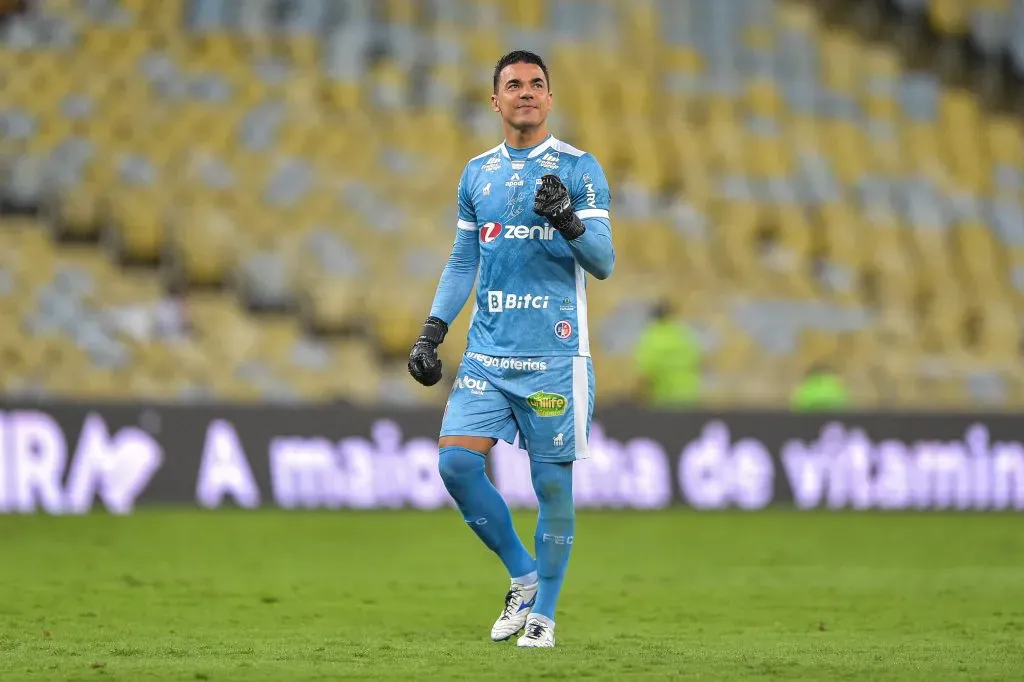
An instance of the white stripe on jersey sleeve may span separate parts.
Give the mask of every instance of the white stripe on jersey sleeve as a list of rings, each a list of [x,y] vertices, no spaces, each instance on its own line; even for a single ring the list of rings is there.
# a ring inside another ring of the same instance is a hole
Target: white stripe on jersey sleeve
[[[586,428],[589,409],[589,375],[586,357],[577,356],[572,358],[572,393],[575,454],[576,459],[587,459],[589,455],[589,447]]]
[[[565,153],[571,156],[578,157],[584,155],[586,152],[560,140],[554,139],[556,140],[552,140],[552,145],[554,149],[561,153]]]
[[[578,262],[575,266],[575,283],[577,316],[578,352],[580,356],[590,356],[590,343],[588,321],[587,298],[585,283],[585,272]]]
[[[477,229],[476,223],[469,221],[459,219],[457,223],[458,229],[462,230],[473,231]]]
[[[529,153],[527,158],[531,159],[536,157],[559,142],[559,141],[552,136],[539,145]]]
[[[576,214],[581,220],[591,218],[601,218],[610,219],[609,211],[605,209],[584,209],[582,210],[576,211]]]

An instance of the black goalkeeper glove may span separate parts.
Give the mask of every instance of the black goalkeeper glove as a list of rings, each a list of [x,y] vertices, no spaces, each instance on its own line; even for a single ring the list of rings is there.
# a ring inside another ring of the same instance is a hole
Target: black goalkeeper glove
[[[584,224],[574,211],[568,191],[558,176],[553,174],[547,174],[542,177],[540,186],[536,191],[534,207],[534,212],[539,215],[548,219],[552,226],[561,233],[564,238],[568,240],[576,239],[584,233],[586,229]]]
[[[425,386],[432,386],[438,383],[442,377],[442,364],[437,353],[438,346],[442,343],[448,330],[448,325],[442,320],[436,317],[428,317],[417,340],[413,346],[409,356],[408,367],[410,373],[416,381]]]

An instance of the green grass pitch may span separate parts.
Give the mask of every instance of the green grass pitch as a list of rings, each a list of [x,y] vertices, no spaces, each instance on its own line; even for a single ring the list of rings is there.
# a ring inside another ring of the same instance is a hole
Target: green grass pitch
[[[490,643],[487,632],[501,605],[507,580],[497,560],[482,547],[455,512],[323,512],[151,510],[120,518],[99,514],[78,518],[0,517],[0,681],[212,681],[573,679],[780,680],[1024,680],[1024,517],[1007,515],[803,513],[583,512],[558,616],[557,650],[518,650],[512,642]],[[533,515],[517,515],[519,531],[532,539]]]

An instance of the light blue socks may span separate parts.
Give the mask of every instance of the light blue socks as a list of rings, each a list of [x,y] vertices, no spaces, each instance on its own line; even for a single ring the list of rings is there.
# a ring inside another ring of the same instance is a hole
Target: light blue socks
[[[535,545],[539,583],[535,606],[531,613],[543,616],[553,621],[557,600],[561,589],[574,539],[575,519],[572,489],[572,462],[560,463],[539,462],[531,460],[531,476],[539,504],[538,523],[535,535]]]
[[[483,455],[463,447],[450,446],[439,449],[439,472],[448,491],[457,504],[467,524],[490,549],[496,553],[507,569],[511,578],[530,578],[536,569],[536,563],[516,533],[507,503],[488,478],[485,471],[485,459]]]

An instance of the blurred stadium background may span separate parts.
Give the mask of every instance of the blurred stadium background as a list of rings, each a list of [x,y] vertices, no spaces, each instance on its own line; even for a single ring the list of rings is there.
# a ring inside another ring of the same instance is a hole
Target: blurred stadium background
[[[4,0],[0,35],[0,381],[7,396],[272,401],[344,398],[365,403],[444,403],[445,389],[420,390],[406,378],[405,355],[423,319],[454,236],[456,180],[466,160],[497,143],[501,127],[488,107],[492,64],[507,49],[534,49],[548,59],[556,98],[555,135],[596,154],[611,179],[618,265],[615,277],[592,287],[591,305],[599,399],[607,403],[636,397],[633,348],[651,305],[667,298],[702,342],[702,406],[780,406],[808,367],[825,359],[844,376],[855,407],[1020,407],[1024,402],[1020,317],[1024,284],[1024,0],[516,0]],[[441,351],[450,373],[462,351],[468,315],[463,315]]]

